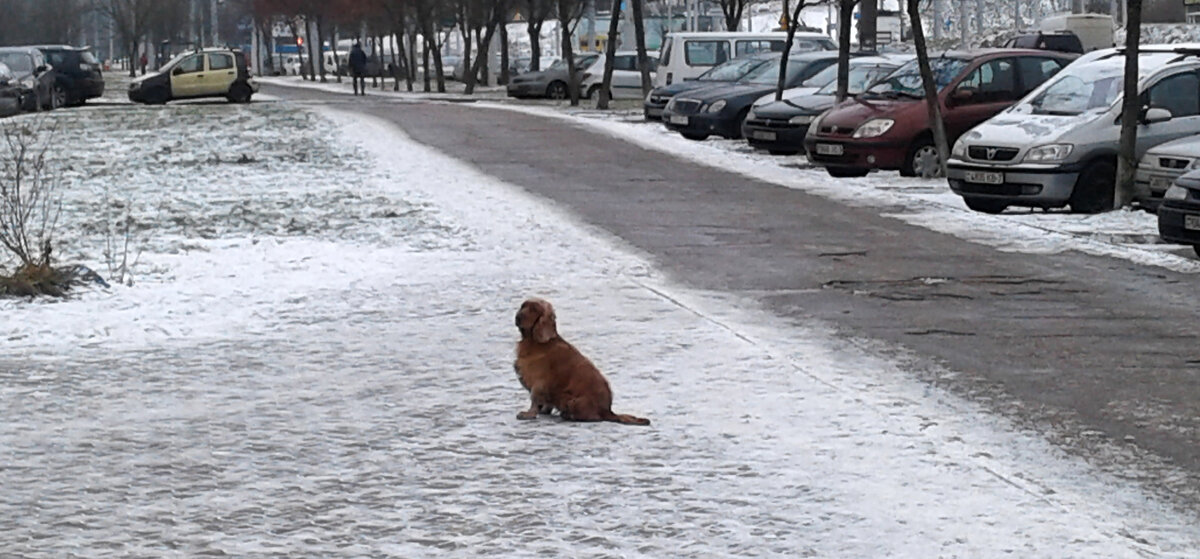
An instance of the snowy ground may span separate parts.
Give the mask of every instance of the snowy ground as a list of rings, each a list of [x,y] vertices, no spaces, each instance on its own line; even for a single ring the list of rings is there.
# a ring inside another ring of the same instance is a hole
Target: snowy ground
[[[577,126],[585,126],[640,145],[702,164],[733,171],[771,183],[828,197],[852,205],[878,208],[881,213],[917,225],[1004,250],[1034,254],[1052,254],[1071,250],[1123,259],[1135,263],[1188,273],[1200,272],[1200,263],[1191,247],[1163,243],[1158,236],[1156,215],[1144,211],[1127,209],[1095,215],[1013,208],[1000,215],[981,214],[967,209],[959,196],[952,193],[944,179],[903,178],[895,172],[877,172],[860,179],[831,179],[823,169],[811,167],[803,156],[777,157],[750,148],[744,141],[715,139],[698,142],[687,140],[656,122],[643,121],[640,102],[627,102],[637,107],[614,111],[600,111],[550,102],[515,102],[501,98],[495,91],[483,94],[475,104],[460,103],[464,96],[457,94],[430,95],[375,91],[374,95],[402,102],[417,100],[454,101],[460,106],[497,108],[556,118]],[[289,78],[267,80],[272,83],[344,93],[347,87],[341,84],[317,84]],[[583,107],[594,105],[584,100]]]
[[[647,259],[534,197],[410,140],[392,126],[358,115],[277,103],[200,103],[152,107],[100,107],[52,114],[75,169],[68,182],[64,240],[72,258],[103,269],[103,224],[93,217],[106,184],[117,216],[127,207],[137,221],[135,283],[60,302],[0,301],[0,488],[0,549],[12,556],[463,557],[1106,557],[1193,557],[1200,544],[1195,514],[1173,512],[1126,481],[1116,480],[965,402],[920,383],[898,366],[816,328],[790,324],[724,294],[689,291],[660,274]],[[557,303],[560,330],[605,370],[615,390],[615,409],[652,418],[651,428],[515,420],[527,401],[511,370],[514,313],[523,297],[537,294]]]

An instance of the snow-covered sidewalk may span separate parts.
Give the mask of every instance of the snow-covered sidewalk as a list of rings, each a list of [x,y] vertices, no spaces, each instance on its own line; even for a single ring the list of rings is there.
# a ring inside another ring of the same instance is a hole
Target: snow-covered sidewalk
[[[673,283],[636,252],[538,199],[414,141],[389,124],[355,113],[263,102],[246,106],[184,105],[80,116],[73,126],[103,126],[105,142],[82,160],[78,185],[119,182],[142,227],[138,283],[61,302],[0,302],[0,415],[0,548],[17,557],[107,556],[370,557],[989,557],[1193,557],[1200,544],[1194,515],[1175,513],[1125,480],[1114,479],[970,404],[917,381],[899,366],[862,349],[872,344],[789,323],[722,293],[698,292]],[[607,372],[618,411],[651,417],[653,427],[515,420],[527,397],[512,374],[513,312],[531,294],[556,303],[560,330]],[[86,191],[72,194],[67,212],[87,216]],[[80,258],[93,253],[81,235]]]
[[[861,179],[831,179],[823,169],[811,167],[803,156],[777,157],[751,148],[743,141],[712,139],[701,142],[687,140],[658,123],[643,121],[640,108],[633,110],[599,111],[587,108],[595,104],[585,100],[579,108],[562,103],[498,99],[494,93],[475,96],[476,103],[460,103],[473,97],[456,94],[399,93],[388,91],[372,92],[377,96],[398,101],[455,102],[462,107],[479,107],[517,111],[556,119],[618,137],[648,149],[680,157],[692,162],[734,172],[774,184],[831,198],[851,205],[878,208],[881,213],[917,225],[1004,250],[1034,254],[1052,254],[1071,250],[1123,259],[1140,265],[1153,266],[1186,273],[1200,272],[1200,262],[1190,247],[1165,244],[1158,238],[1156,215],[1139,210],[1122,210],[1094,215],[1085,215],[1014,208],[999,216],[967,210],[960,197],[952,193],[944,179],[904,178],[893,172],[878,172]],[[271,78],[267,83],[346,94],[348,86],[334,83],[321,84],[290,78]]]

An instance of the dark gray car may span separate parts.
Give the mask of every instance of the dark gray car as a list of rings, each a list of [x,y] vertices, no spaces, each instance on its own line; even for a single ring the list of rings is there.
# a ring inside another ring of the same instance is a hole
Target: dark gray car
[[[56,77],[52,67],[48,64],[43,53],[35,47],[5,47],[0,49],[0,63],[4,63],[13,73],[17,82],[22,88],[22,108],[26,111],[48,110],[60,107],[63,100],[62,92],[55,87]]]
[[[559,60],[543,71],[525,73],[514,77],[507,86],[507,96],[518,98],[540,98],[563,99],[567,98],[569,94],[567,87],[568,77],[568,68],[565,60]],[[599,58],[598,54],[578,54],[575,59],[575,63],[579,79],[582,80],[582,72]]]

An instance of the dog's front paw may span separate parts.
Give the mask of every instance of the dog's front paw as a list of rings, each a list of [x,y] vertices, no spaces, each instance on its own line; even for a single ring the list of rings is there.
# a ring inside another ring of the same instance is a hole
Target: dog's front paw
[[[517,419],[522,420],[527,420],[536,419],[538,415],[537,410],[527,410],[517,414]]]

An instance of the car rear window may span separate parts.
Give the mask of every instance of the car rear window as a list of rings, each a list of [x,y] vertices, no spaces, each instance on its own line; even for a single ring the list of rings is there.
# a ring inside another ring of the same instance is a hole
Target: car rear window
[[[685,62],[691,66],[714,66],[730,59],[729,46],[726,40],[691,40],[685,42]]]
[[[82,62],[90,64],[99,64],[99,61],[91,51],[81,51],[80,54]]]

